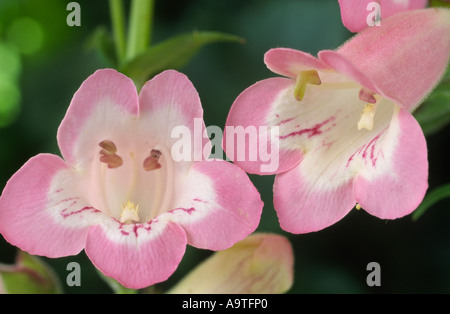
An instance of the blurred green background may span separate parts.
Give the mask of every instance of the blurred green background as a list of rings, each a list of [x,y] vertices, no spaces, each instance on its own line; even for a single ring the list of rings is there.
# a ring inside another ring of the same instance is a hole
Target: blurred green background
[[[111,31],[108,1],[77,1],[81,7],[81,27],[69,27],[66,23],[68,1],[54,0],[1,0],[0,5],[0,190],[7,181],[30,157],[43,152],[59,154],[56,139],[56,132],[74,93],[85,79],[97,69],[111,66],[107,59],[90,45],[95,30],[102,26]],[[289,293],[450,293],[450,201],[444,199],[431,208],[416,222],[409,216],[393,221],[381,220],[364,212],[355,210],[338,223],[320,232],[302,235],[287,234],[280,229],[272,203],[273,176],[252,176],[251,179],[260,192],[265,205],[259,231],[282,234],[289,238],[295,251],[295,282]],[[352,35],[342,26],[337,0],[156,0],[152,42],[155,43],[180,33],[209,30],[233,34],[245,39],[245,43],[217,43],[206,46],[181,71],[190,78],[200,95],[204,109],[206,125],[224,126],[230,106],[242,90],[259,80],[274,76],[263,64],[263,55],[268,49],[276,47],[289,47],[316,54],[320,49],[335,49]],[[60,275],[64,293],[111,293],[83,252],[77,256],[54,259],[42,258]],[[450,127],[447,126],[427,136],[429,151],[430,189],[450,181],[450,153],[448,149]],[[161,291],[171,286],[200,261],[212,253],[189,247],[179,268],[168,281],[157,285]],[[66,265],[73,261],[81,263],[81,287],[68,287],[65,283],[67,274]],[[367,272],[366,267],[369,262],[378,262],[381,267],[381,287],[368,287],[366,283]],[[13,263],[17,251],[0,236],[0,263]]]

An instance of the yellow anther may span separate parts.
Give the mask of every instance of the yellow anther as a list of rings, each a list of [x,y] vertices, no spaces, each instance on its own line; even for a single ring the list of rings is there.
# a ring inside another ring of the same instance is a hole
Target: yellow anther
[[[138,222],[139,220],[138,212],[139,210],[139,205],[135,205],[132,201],[128,201],[123,205],[122,212],[120,218],[120,222],[123,223],[129,223]]]
[[[317,71],[315,70],[310,70],[306,71],[303,71],[297,76],[296,83],[294,90],[294,95],[297,100],[300,101],[302,100],[305,94],[307,84],[317,85],[321,85],[321,81]]]
[[[360,204],[358,203],[357,202],[355,206],[356,210],[360,210],[362,208]]]
[[[376,104],[372,104],[368,103],[370,104],[366,104],[363,110],[363,112],[359,121],[357,125],[359,131],[363,128],[364,128],[370,131],[373,129],[373,122],[375,114],[376,108]]]

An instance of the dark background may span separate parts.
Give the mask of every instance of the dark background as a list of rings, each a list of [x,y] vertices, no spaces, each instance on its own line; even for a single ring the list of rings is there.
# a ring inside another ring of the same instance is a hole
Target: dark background
[[[74,93],[85,79],[97,69],[112,66],[96,51],[88,48],[89,39],[97,27],[103,26],[110,30],[108,1],[77,1],[81,7],[81,27],[69,27],[66,23],[68,1],[54,0],[1,0],[0,8],[0,190],[8,180],[31,156],[44,152],[59,154],[56,139],[56,132]],[[295,282],[289,293],[450,293],[450,222],[449,200],[443,200],[431,208],[416,222],[409,216],[393,221],[381,220],[362,211],[353,211],[338,223],[320,232],[302,235],[288,234],[280,229],[272,203],[272,186],[274,177],[250,175],[251,179],[260,192],[265,205],[259,231],[283,234],[291,241],[295,254]],[[177,34],[198,30],[222,31],[245,38],[245,43],[216,43],[203,48],[182,71],[190,78],[200,95],[205,113],[205,123],[223,128],[230,106],[242,90],[259,80],[274,76],[263,64],[263,55],[268,49],[276,47],[289,47],[315,54],[322,49],[335,49],[352,35],[341,24],[338,0],[191,0],[156,0],[152,44]],[[111,293],[83,252],[77,256],[54,259],[42,258],[60,275],[64,293]],[[427,136],[429,151],[430,189],[450,181],[449,165],[450,155],[448,148],[450,128],[446,127],[437,133]],[[211,253],[189,247],[179,268],[168,281],[157,285],[158,289],[164,290],[178,281],[186,272]],[[82,273],[81,287],[65,286],[66,264],[73,261],[80,262]],[[381,287],[367,287],[367,263],[375,261],[381,265]],[[0,263],[12,263],[17,251],[0,236]]]

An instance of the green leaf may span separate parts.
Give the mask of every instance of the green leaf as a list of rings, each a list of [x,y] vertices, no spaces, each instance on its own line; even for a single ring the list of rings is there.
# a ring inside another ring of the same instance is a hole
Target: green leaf
[[[96,28],[93,32],[88,38],[85,44],[85,48],[88,50],[95,50],[99,52],[109,63],[115,67],[118,63],[118,60],[116,50],[112,36],[108,32],[104,26],[99,26],[101,27]]]
[[[20,89],[17,83],[11,79],[6,77],[0,72],[0,128],[8,126],[15,122],[20,112],[21,106],[21,96]]]
[[[21,96],[19,81],[22,66],[21,65],[21,61],[19,53],[9,46],[0,42],[0,128],[8,126],[15,122],[20,112]]]
[[[450,2],[447,0],[431,0],[430,3],[430,7],[450,7]]]
[[[414,115],[421,126],[425,135],[430,135],[436,133],[450,122],[450,67],[448,67],[446,73],[440,83],[424,102],[416,111]]]
[[[150,48],[130,61],[126,62],[120,70],[125,74],[133,79],[137,86],[142,86],[143,83],[153,76],[162,71],[168,69],[178,69],[187,64],[200,48],[207,44],[218,42],[243,42],[242,38],[233,35],[217,32],[192,32],[194,33],[183,34],[173,37],[150,47]]]
[[[13,294],[54,294],[61,293],[61,287],[57,277],[51,268],[36,256],[32,256],[24,252],[19,251],[15,265],[0,265],[0,291],[1,289],[1,283],[6,293]]]
[[[436,188],[427,194],[422,202],[412,215],[412,218],[414,221],[424,214],[425,211],[439,201],[445,198],[450,197],[450,184],[447,184]]]

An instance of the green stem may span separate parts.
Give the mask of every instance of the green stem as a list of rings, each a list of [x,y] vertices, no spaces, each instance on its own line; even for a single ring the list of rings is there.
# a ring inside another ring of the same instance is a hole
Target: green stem
[[[99,275],[104,281],[111,289],[114,294],[138,294],[139,290],[127,288],[123,286],[118,282],[114,279],[111,278],[107,276],[102,273],[97,269],[97,272]]]
[[[133,0],[131,5],[129,25],[128,32],[128,37],[126,53],[125,60],[131,60],[136,56],[143,52],[147,49],[150,42],[151,31],[153,14],[154,4],[154,0]]]
[[[450,197],[450,183],[449,183],[436,188],[428,192],[422,202],[412,215],[412,219],[415,221],[424,214],[425,211],[439,201],[445,198],[446,198]]]
[[[123,4],[122,0],[109,0],[110,7],[110,11],[114,40],[116,51],[117,58],[119,66],[123,62],[125,55],[125,25],[123,9]]]

